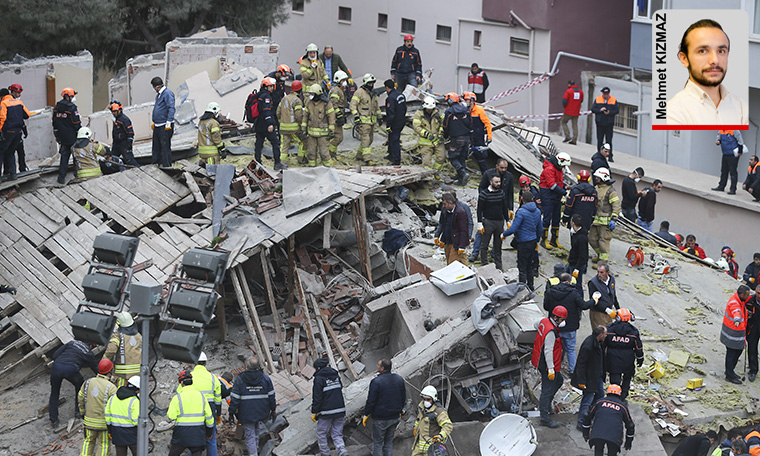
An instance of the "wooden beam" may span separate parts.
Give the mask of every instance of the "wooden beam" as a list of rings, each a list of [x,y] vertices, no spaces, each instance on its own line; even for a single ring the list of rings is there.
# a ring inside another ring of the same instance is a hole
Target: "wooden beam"
[[[321,354],[317,353],[316,344],[313,331],[311,324],[311,319],[302,283],[298,274],[296,272],[294,279],[297,292],[302,311],[304,315],[303,321],[307,336],[307,348],[312,359],[317,359]]]
[[[60,340],[58,338],[54,338],[43,345],[36,348],[28,353],[21,359],[5,367],[0,373],[1,375],[21,364],[31,358],[35,356],[41,356],[48,351],[60,344]]]
[[[323,230],[322,249],[329,249],[330,247],[331,220],[332,213],[328,212],[323,218]]]
[[[268,370],[272,373],[275,373],[274,365],[269,347],[269,345],[261,325],[257,310],[256,310],[254,301],[251,294],[242,265],[238,265],[236,268],[240,281],[243,285],[243,292],[247,300],[251,315],[253,319],[254,326],[261,341],[266,360],[270,366]]]
[[[25,334],[1,350],[0,351],[0,359],[7,353],[13,349],[19,348],[30,341],[31,337]]]
[[[324,345],[331,367],[337,370],[337,364],[334,357],[326,331],[322,318],[321,319],[322,314],[316,302],[316,300],[311,293],[307,297],[311,304],[315,313],[315,317],[320,331],[320,337]]]
[[[287,355],[284,350],[285,337],[281,327],[281,323],[278,311],[277,311],[268,261],[268,254],[262,249],[260,253],[261,264],[267,295],[271,310],[276,334],[281,350],[282,367],[286,372],[290,370],[287,360]]]
[[[247,307],[240,280],[235,272],[235,268],[230,271],[238,303],[251,339],[257,352],[257,356],[262,356],[262,350],[257,337],[252,323],[250,314]]]
[[[199,187],[193,176],[187,170],[183,174],[186,180],[186,184],[191,191],[194,198],[196,202],[204,204],[208,204],[203,196]]]
[[[216,314],[219,326],[219,341],[224,342],[227,337],[227,328],[225,306],[226,298],[224,295],[224,287],[220,286],[219,285],[218,290],[221,291],[220,295],[220,299],[217,300],[216,310]]]
[[[333,328],[332,328],[326,315],[320,314],[322,320],[324,324],[338,351],[340,355],[354,379],[354,380],[358,380],[359,376],[355,369],[351,360],[347,353],[340,342]]]
[[[291,367],[290,371],[292,375],[295,375],[297,371],[299,363],[298,362],[299,351],[300,339],[300,335],[301,329],[299,325],[294,328],[294,334],[292,342],[292,346]]]
[[[286,305],[286,311],[289,314],[294,314],[294,296],[296,292],[295,287],[294,278],[296,273],[295,268],[295,242],[294,235],[291,235],[288,239],[288,273],[287,277],[288,297]]]

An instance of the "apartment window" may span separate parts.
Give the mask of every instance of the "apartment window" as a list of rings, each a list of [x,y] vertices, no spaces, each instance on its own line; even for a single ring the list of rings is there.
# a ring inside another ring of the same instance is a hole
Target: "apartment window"
[[[304,12],[304,8],[305,0],[292,0],[292,11],[297,12]]]
[[[401,33],[404,34],[410,34],[414,35],[415,33],[416,25],[416,21],[410,19],[402,18],[401,27]]]
[[[437,25],[436,34],[436,40],[444,42],[449,43],[451,42],[452,28],[449,26]]]
[[[473,45],[476,49],[481,47],[481,31],[477,30],[475,30],[473,36]]]
[[[756,35],[760,33],[760,0],[755,0],[754,3],[753,25],[751,33]]]
[[[530,43],[529,40],[522,39],[511,37],[510,40],[510,53],[515,55],[524,56],[529,56]]]
[[[634,0],[635,13],[634,17],[638,18],[647,19],[651,19],[653,13],[663,8],[664,0]]]
[[[378,15],[377,28],[383,30],[387,30],[388,22],[388,15],[383,13],[379,13]]]
[[[630,134],[637,134],[638,121],[638,117],[633,114],[638,110],[637,106],[620,103],[618,101],[619,112],[615,117],[614,126],[614,130],[617,131]]]
[[[350,23],[352,18],[352,9],[348,7],[339,7],[338,10],[338,19],[341,23],[342,22]]]

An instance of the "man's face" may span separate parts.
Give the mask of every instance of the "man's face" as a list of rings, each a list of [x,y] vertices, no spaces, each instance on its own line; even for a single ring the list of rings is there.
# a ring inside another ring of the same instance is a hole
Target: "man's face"
[[[498,189],[500,186],[501,180],[499,176],[494,176],[491,180],[491,185],[494,189]]]
[[[684,67],[688,68],[690,77],[696,84],[706,87],[714,87],[721,84],[726,75],[729,51],[729,42],[727,36],[722,30],[712,27],[702,27],[694,29],[687,35],[686,40],[688,55],[679,52],[679,60]]]
[[[605,327],[605,331],[597,336],[596,340],[601,343],[605,340],[607,335],[607,331]]]
[[[686,242],[686,247],[691,249],[692,248],[694,247],[695,243],[695,239],[687,239]]]
[[[611,150],[602,148],[601,151],[602,154],[605,158],[609,156]]]
[[[479,67],[476,65],[472,65],[471,67],[471,71],[474,75],[475,74],[479,72]]]
[[[608,93],[603,93],[602,95],[604,100],[606,101],[609,100],[610,96],[610,94]]]
[[[751,158],[750,156],[749,162],[751,166],[754,166],[758,161],[753,155]]]
[[[153,86],[154,90],[158,93],[161,89],[164,86],[160,85],[158,86]]]
[[[404,40],[404,44],[406,48],[410,49],[413,45],[413,40]]]
[[[754,258],[753,261],[755,265],[760,266],[760,258]]]
[[[453,211],[456,203],[454,202],[450,202],[444,201],[443,204],[443,208],[448,211],[450,212]]]
[[[598,278],[603,281],[606,281],[609,276],[609,273],[606,267],[598,267],[597,274]]]
[[[20,98],[21,94],[21,92],[13,91],[11,91],[11,95],[15,98]]]
[[[383,367],[382,369],[381,363],[379,360],[376,367],[376,372],[378,373],[382,373],[383,371]]]
[[[502,174],[506,173],[508,169],[508,163],[506,162],[499,162],[496,167],[499,173]]]
[[[661,184],[653,185],[654,192],[658,193],[662,190],[663,186],[663,184],[659,183]]]
[[[326,58],[331,58],[333,54],[333,49],[330,47],[326,47],[324,50],[325,59]]]
[[[316,60],[317,58],[317,51],[309,51],[308,54],[308,58],[311,60]]]

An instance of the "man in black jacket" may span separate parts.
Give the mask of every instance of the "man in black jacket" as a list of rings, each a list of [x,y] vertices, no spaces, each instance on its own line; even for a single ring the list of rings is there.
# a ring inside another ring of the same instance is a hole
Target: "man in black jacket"
[[[288,167],[280,162],[280,143],[279,132],[277,131],[278,121],[276,115],[276,106],[273,100],[272,93],[275,89],[276,81],[272,78],[267,77],[262,80],[261,90],[258,95],[258,103],[259,115],[255,123],[256,141],[254,150],[256,162],[261,163],[261,156],[265,138],[269,141],[272,147],[275,172]]]
[[[554,308],[558,306],[563,306],[567,311],[567,317],[565,327],[558,328],[563,348],[563,354],[567,354],[568,370],[572,374],[576,367],[576,332],[579,328],[582,311],[587,309],[592,305],[593,301],[584,301],[578,294],[575,285],[571,283],[571,275],[568,273],[563,273],[559,275],[560,283],[546,290],[543,303],[543,307],[551,315]]]
[[[480,192],[488,188],[493,176],[498,175],[501,179],[500,187],[504,193],[505,202],[509,211],[509,222],[514,218],[514,180],[512,174],[508,170],[509,164],[506,158],[497,158],[496,168],[489,169],[483,174],[478,190]],[[473,252],[471,256],[468,260],[473,263],[479,254],[482,237],[482,233],[476,232],[473,244]],[[496,252],[492,251],[492,254]]]
[[[644,176],[644,168],[638,167],[622,181],[622,199],[621,208],[624,217],[633,222],[636,222],[636,205],[640,195],[635,184]]]
[[[81,126],[81,121],[78,112],[77,106],[73,103],[76,93],[72,88],[67,87],[62,90],[62,99],[58,101],[53,110],[52,118],[53,130],[56,141],[59,145],[60,162],[57,182],[61,185],[65,184],[65,179],[73,145],[76,141],[78,131]]]
[[[489,186],[479,193],[476,214],[477,222],[477,231],[482,234],[482,239],[480,247],[480,258],[483,265],[488,264],[488,249],[493,238],[493,253],[494,263],[497,269],[502,270],[501,234],[504,230],[504,224],[505,220],[509,220],[509,210],[506,203],[503,192],[500,186],[501,180],[498,175],[494,175],[491,179]]]
[[[698,433],[683,440],[678,446],[672,454],[672,456],[708,456],[710,448],[717,440],[718,436],[715,431],[710,430],[705,433]]]
[[[605,369],[609,373],[610,383],[622,386],[622,399],[626,398],[630,389],[630,383],[635,371],[635,365],[642,367],[644,359],[642,344],[638,329],[631,324],[633,317],[629,309],[621,308],[617,313],[615,321],[607,326]]]
[[[674,235],[670,233],[669,228],[670,230],[670,225],[668,221],[662,221],[660,225],[660,230],[654,234],[675,246],[677,245],[677,240]]]
[[[606,444],[608,456],[617,456],[622,446],[627,450],[631,449],[635,431],[635,426],[626,402],[620,396],[620,386],[612,383],[608,388],[606,397],[596,402],[587,416],[583,419],[583,438],[589,442],[589,446],[594,448],[595,456],[602,456]],[[625,444],[623,426],[625,426]]]
[[[595,402],[604,397],[603,381],[604,375],[604,349],[603,344],[606,338],[607,332],[606,327],[600,325],[593,328],[592,334],[583,341],[578,352],[576,367],[571,378],[571,385],[583,391],[578,414],[577,429],[582,431],[582,423],[588,412]]]
[[[92,347],[83,342],[76,340],[72,340],[62,346],[54,353],[50,376],[51,390],[49,401],[49,418],[54,429],[58,424],[58,405],[62,381],[65,379],[74,385],[75,389],[75,415],[79,415],[78,398],[77,394],[84,382],[84,378],[80,372],[81,368],[86,365],[96,374],[98,373],[98,360],[92,352]]]
[[[615,117],[619,112],[619,106],[615,97],[611,96],[609,87],[605,87],[600,91],[603,93],[594,100],[591,110],[595,115],[595,121],[597,132],[597,147],[601,148],[605,141],[611,146]],[[609,161],[613,163],[613,157],[610,149]]]
[[[343,430],[345,419],[345,405],[342,390],[342,385],[338,371],[330,367],[328,359],[323,357],[315,360],[313,366],[317,370],[314,376],[311,410],[313,414],[311,420],[317,422],[316,434],[319,447],[322,455],[331,454],[328,442],[328,434],[332,437],[335,449],[339,456],[347,455],[343,437]]]
[[[583,288],[583,276],[587,270],[588,256],[588,231],[582,224],[582,218],[580,214],[574,214],[570,222],[571,246],[568,258],[567,272],[570,272],[575,280],[575,287],[582,300],[584,295]]]
[[[445,112],[444,116],[443,127],[444,137],[450,139],[450,144],[448,148],[448,158],[457,173],[457,177],[459,178],[458,185],[465,186],[471,176],[466,171],[465,162],[468,154],[471,134],[472,130],[472,121],[470,111],[460,101],[459,95],[450,91],[444,96],[449,107]]]
[[[395,52],[392,61],[390,73],[391,73],[391,78],[398,86],[399,91],[403,92],[407,84],[411,84],[416,87],[420,85],[422,81],[422,71],[421,56],[419,50],[414,46],[413,41],[414,37],[410,34],[404,35],[404,45],[398,47]]]
[[[652,226],[655,216],[656,194],[662,190],[663,184],[659,179],[655,179],[650,187],[645,188],[642,192],[639,200],[638,207],[639,216],[637,222],[639,226],[651,232],[652,230]]]
[[[758,280],[760,280],[760,252],[753,253],[753,261],[747,265],[743,274],[743,282],[749,286],[753,290],[755,290],[758,284]]]
[[[406,401],[406,391],[403,378],[397,374],[391,372],[392,364],[390,359],[384,358],[377,363],[377,376],[370,382],[367,400],[365,404],[362,425],[366,427],[367,420],[371,415],[372,419],[373,456],[393,456],[393,437]]]
[[[598,152],[593,155],[591,159],[592,159],[591,168],[593,173],[599,168],[603,167],[609,169],[610,169],[607,158],[609,157],[610,153],[610,144],[605,143]]]
[[[401,159],[401,154],[400,137],[406,121],[406,113],[407,109],[405,96],[395,88],[395,84],[393,80],[389,79],[384,82],[387,96],[385,105],[386,109],[385,119],[388,136],[387,142],[388,144],[388,153],[387,157],[392,165],[400,165]]]
[[[588,288],[589,294],[595,301],[589,312],[590,322],[592,327],[599,325],[606,326],[612,322],[616,314],[616,310],[620,308],[616,294],[615,279],[609,271],[609,266],[605,263],[600,263],[597,267],[597,275],[588,282]],[[598,292],[598,296],[594,294]]]
[[[108,107],[114,117],[114,121],[112,131],[112,142],[111,155],[123,157],[124,164],[139,167],[139,163],[135,160],[132,149],[134,137],[133,126],[131,120],[127,115],[123,113],[123,108],[121,103],[117,101],[113,101]]]
[[[757,300],[757,295],[753,294],[745,305],[747,313],[747,325],[746,334],[747,352],[746,354],[749,366],[748,379],[750,382],[754,382],[757,376],[758,370],[758,344],[760,341],[760,305]]]
[[[590,182],[591,175],[588,170],[582,169],[577,176],[579,183],[572,188],[566,199],[562,221],[563,224],[567,225],[574,214],[578,214],[582,216],[582,226],[588,231],[590,228],[597,208],[598,196],[595,188]]]
[[[749,158],[749,164],[746,178],[742,185],[742,189],[745,190],[754,196],[754,201],[760,201],[760,184],[760,160],[755,154]]]

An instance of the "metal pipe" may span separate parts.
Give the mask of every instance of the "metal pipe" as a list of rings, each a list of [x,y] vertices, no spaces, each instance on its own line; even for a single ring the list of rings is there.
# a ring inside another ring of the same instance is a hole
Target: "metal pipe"
[[[750,124],[751,124],[756,128],[755,133],[755,142],[753,155],[757,155],[758,143],[758,136],[760,132],[760,127],[756,123],[751,120],[753,119],[749,119]]]
[[[148,420],[149,382],[149,370],[150,324],[153,317],[141,316],[142,320],[142,342],[141,352],[140,385],[139,394],[140,406],[138,424],[137,456],[148,456]]]
[[[591,62],[628,70],[633,70],[633,67],[603,60],[588,57],[575,54],[569,53],[563,51],[559,51],[556,56],[555,60],[549,75],[553,77],[557,74],[557,69],[559,62],[560,58],[564,56],[585,61]],[[651,73],[651,70],[642,69],[638,70]]]
[[[637,135],[636,156],[641,158],[641,136],[642,132],[641,125],[641,115],[638,116],[637,123]],[[638,87],[638,94],[639,108],[641,108],[643,104],[643,91],[641,82],[635,78],[635,73],[633,69],[631,69],[631,77],[632,81],[636,83]]]

